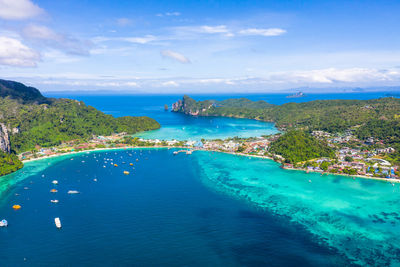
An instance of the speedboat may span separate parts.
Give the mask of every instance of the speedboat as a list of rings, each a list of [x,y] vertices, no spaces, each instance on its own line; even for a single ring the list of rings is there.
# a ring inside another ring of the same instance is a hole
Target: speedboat
[[[62,227],[60,219],[58,217],[54,219],[56,227],[60,229]]]
[[[0,227],[7,227],[8,225],[8,224],[7,220],[4,219],[0,221]]]
[[[79,191],[75,190],[70,190],[69,189],[68,194],[79,194]]]
[[[55,186],[56,184],[57,186],[58,182],[57,180],[53,180],[52,182]]]
[[[52,203],[58,203],[60,201],[58,200],[51,200]]]

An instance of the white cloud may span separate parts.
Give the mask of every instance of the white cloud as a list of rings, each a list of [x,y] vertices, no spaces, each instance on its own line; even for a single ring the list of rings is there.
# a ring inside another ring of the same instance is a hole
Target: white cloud
[[[166,12],[165,15],[168,16],[179,16],[182,14],[179,12]]]
[[[251,35],[268,36],[278,36],[283,34],[286,33],[286,30],[278,28],[259,29],[257,28],[251,28],[247,29],[244,29],[239,31],[239,34],[244,35]]]
[[[144,44],[157,40],[157,37],[156,37],[152,35],[147,35],[143,37],[134,37],[118,38],[121,40],[133,43]]]
[[[175,81],[167,81],[160,84],[164,87],[178,87],[179,85],[180,84]]]
[[[159,17],[168,16],[179,16],[182,14],[179,12],[165,12],[167,13],[162,14],[164,13],[159,13],[155,15]]]
[[[113,82],[98,82],[94,84],[95,86],[104,87],[137,87],[139,86],[137,82],[130,82],[132,81],[126,82],[120,82],[117,81]]]
[[[0,64],[5,65],[21,67],[35,67],[40,59],[39,53],[30,48],[23,44],[18,40],[13,38],[7,37],[0,37]]]
[[[89,50],[92,46],[91,42],[83,40],[78,39],[67,35],[58,33],[47,27],[42,25],[30,24],[23,29],[22,34],[25,38],[35,41],[42,45],[48,46],[54,48],[59,49],[69,54],[80,55],[89,55]]]
[[[221,84],[232,85],[236,84],[231,80],[233,79],[217,78],[212,78],[208,79],[202,79],[193,81],[196,83],[205,84]]]
[[[230,31],[227,27],[226,25],[221,25],[213,26],[204,25],[200,26],[182,26],[173,28],[176,32],[187,33],[197,33],[212,34],[225,33],[229,33]]]
[[[170,50],[164,50],[160,52],[163,57],[167,57],[177,61],[181,63],[191,63],[191,62],[188,58],[181,54],[177,52]]]
[[[326,68],[328,69],[323,69],[304,71],[297,71],[276,73],[270,74],[268,80],[275,82],[296,83],[309,83],[320,84],[355,83],[378,82],[400,81],[400,70],[383,70],[364,68],[350,68],[346,69]]]
[[[200,32],[209,33],[213,34],[214,33],[227,33],[229,32],[226,26],[224,25],[220,25],[218,26],[201,26],[200,28]]]
[[[24,28],[23,31],[23,35],[26,37],[36,39],[59,41],[62,41],[63,37],[62,35],[56,33],[48,27],[34,24],[30,24]]]
[[[0,18],[8,20],[22,20],[31,18],[36,17],[42,14],[44,14],[44,10],[30,1],[31,0],[0,0]]]
[[[118,25],[122,27],[127,26],[131,24],[132,24],[132,20],[127,18],[118,18],[116,21]]]

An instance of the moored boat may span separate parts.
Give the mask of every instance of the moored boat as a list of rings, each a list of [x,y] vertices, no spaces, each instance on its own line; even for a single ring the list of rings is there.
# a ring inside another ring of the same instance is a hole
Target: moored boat
[[[7,220],[4,219],[0,221],[0,227],[7,227],[8,225],[8,224]]]
[[[17,210],[21,209],[21,206],[20,205],[14,205],[11,207],[15,210]]]
[[[60,217],[57,217],[54,219],[56,227],[60,229],[62,227],[61,222],[59,218]]]

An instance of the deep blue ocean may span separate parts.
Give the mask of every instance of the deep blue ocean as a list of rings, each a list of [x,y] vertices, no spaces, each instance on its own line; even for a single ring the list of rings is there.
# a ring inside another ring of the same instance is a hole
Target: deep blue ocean
[[[400,185],[383,182],[329,175],[325,176],[281,169],[274,161],[218,153],[198,151],[190,155],[180,154],[174,157],[172,149],[122,149],[120,150],[84,153],[30,162],[19,172],[0,178],[0,219],[8,219],[8,228],[0,228],[0,266],[271,266],[367,266],[398,266],[400,262],[400,212]],[[240,135],[244,132],[261,133],[275,131],[272,124],[236,119],[194,118],[163,111],[164,104],[170,104],[182,96],[87,96],[69,95],[114,116],[147,115],[158,120],[163,127],[184,128],[184,134],[197,133],[204,127],[224,136]],[[275,95],[249,95],[253,99],[263,99],[273,103],[282,103],[286,101],[307,101],[307,98],[291,99]],[[319,98],[375,98],[383,95],[363,94],[359,95],[326,95]],[[55,216],[61,219],[63,229],[57,229],[54,224]],[[81,194],[69,195],[67,190],[78,190]],[[11,208],[17,203],[23,207],[16,211]],[[211,98],[206,96],[194,96],[198,99]],[[223,100],[228,96],[212,96]],[[58,180],[59,185],[53,185],[52,180]],[[50,189],[57,189],[58,193],[51,193]],[[60,203],[51,203],[56,198]],[[125,170],[131,173],[124,175]]]

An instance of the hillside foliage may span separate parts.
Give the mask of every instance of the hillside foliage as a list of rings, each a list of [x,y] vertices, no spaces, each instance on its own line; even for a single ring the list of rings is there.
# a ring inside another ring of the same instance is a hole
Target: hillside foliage
[[[43,147],[55,146],[67,141],[76,139],[83,140],[89,139],[94,135],[109,135],[124,132],[132,134],[142,131],[156,129],[160,127],[159,123],[153,119],[146,117],[123,117],[115,118],[81,102],[75,100],[63,99],[54,99],[51,104],[22,104],[15,100],[8,98],[2,98],[0,101],[0,121],[4,122],[10,129],[17,129],[18,133],[11,135],[11,146],[13,151],[20,152],[34,149],[36,145]]]
[[[335,156],[334,150],[321,141],[315,138],[309,134],[303,131],[296,130],[292,130],[287,132],[281,136],[274,142],[271,144],[270,151],[276,154],[280,155],[285,158],[285,162],[290,163],[296,163],[306,161],[313,159],[324,157],[330,158],[334,158]]]

